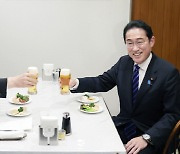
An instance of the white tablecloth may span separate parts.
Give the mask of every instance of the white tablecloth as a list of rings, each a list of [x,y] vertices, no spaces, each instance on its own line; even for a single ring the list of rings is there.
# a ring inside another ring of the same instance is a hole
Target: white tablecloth
[[[16,120],[18,125],[10,129],[17,129],[22,126],[22,128],[29,127],[25,132],[27,133],[27,137],[22,140],[12,141],[0,141],[0,154],[4,153],[11,154],[27,154],[44,153],[48,154],[57,153],[65,153],[69,154],[74,153],[89,154],[94,153],[104,153],[125,154],[125,150],[123,145],[115,128],[105,104],[100,94],[93,94],[100,98],[99,105],[103,107],[103,112],[95,114],[90,114],[84,113],[79,110],[80,104],[77,100],[82,94],[61,95],[59,91],[59,87],[58,83],[53,82],[49,81],[38,81],[38,95],[30,95],[32,102],[25,105],[29,109],[32,111],[32,114],[26,117],[12,117],[7,115],[6,112],[10,109],[18,106],[14,104],[9,103],[8,98],[13,97],[18,92],[23,94],[27,94],[27,89],[9,89],[7,99],[0,99],[0,122],[4,125],[5,122],[14,123]],[[57,146],[39,145],[39,128],[40,116],[49,114],[58,117],[59,129],[61,127],[63,112],[69,112],[71,118],[72,134],[66,137],[64,141],[59,140]],[[23,124],[23,119],[25,124],[27,125]],[[3,128],[0,127],[0,129],[5,129]],[[29,123],[26,122],[29,121]]]

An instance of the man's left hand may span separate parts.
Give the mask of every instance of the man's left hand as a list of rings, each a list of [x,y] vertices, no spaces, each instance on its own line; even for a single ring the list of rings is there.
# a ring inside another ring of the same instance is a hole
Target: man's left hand
[[[146,147],[147,147],[148,143],[141,137],[143,136],[138,136],[140,137],[136,137],[132,139],[125,145],[126,151],[128,154],[138,154],[139,152],[140,151]]]

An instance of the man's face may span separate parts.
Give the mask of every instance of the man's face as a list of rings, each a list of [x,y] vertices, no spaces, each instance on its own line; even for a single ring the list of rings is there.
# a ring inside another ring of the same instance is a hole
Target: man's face
[[[153,46],[154,46],[155,41],[155,37],[154,36],[149,40],[147,36],[146,37],[146,33],[143,29],[139,28],[131,28],[133,29],[129,29],[126,34],[126,43],[129,56],[132,58],[135,63],[140,64],[144,62],[148,57],[151,51]]]

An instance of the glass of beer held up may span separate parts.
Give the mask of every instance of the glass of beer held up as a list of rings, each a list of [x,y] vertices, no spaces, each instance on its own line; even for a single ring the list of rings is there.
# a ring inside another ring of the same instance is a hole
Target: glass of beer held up
[[[37,79],[38,79],[38,68],[36,67],[28,67],[28,71],[31,75],[32,73],[32,78]],[[28,94],[37,94],[37,86],[35,85],[36,86],[28,87]]]
[[[60,77],[60,88],[61,94],[69,94],[70,92],[69,88],[69,84],[71,77],[70,69],[64,69],[66,68],[62,69],[61,68]]]

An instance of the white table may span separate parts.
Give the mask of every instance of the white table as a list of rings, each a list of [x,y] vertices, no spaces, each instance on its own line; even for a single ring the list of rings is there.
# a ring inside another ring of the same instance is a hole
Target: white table
[[[32,118],[32,130],[26,131],[27,135],[26,139],[14,141],[0,141],[0,154],[36,154],[43,153],[47,154],[58,153],[58,154],[63,153],[72,154],[70,153],[91,154],[97,154],[101,153],[114,154],[124,154],[126,153],[123,145],[121,141],[104,102],[100,94],[96,94],[100,99],[99,104],[104,108],[103,112],[95,114],[89,114],[80,112],[79,108],[81,103],[76,101],[82,94],[78,94],[62,95],[59,92],[59,88],[58,84],[50,81],[38,81],[38,95],[31,95],[32,102],[25,105],[32,110],[32,115],[25,117],[12,117],[7,115],[6,113],[10,108],[19,107],[15,105],[8,102],[8,98],[14,96],[18,92],[23,94],[27,93],[27,89],[9,89],[7,99],[0,98],[0,123],[6,121],[10,121],[19,119],[26,120]],[[64,141],[59,140],[57,146],[47,145],[39,145],[39,128],[38,130],[41,115],[49,113],[50,115],[54,115],[58,117],[59,123],[59,127],[61,127],[62,118],[63,112],[67,112],[65,111],[70,112],[71,120],[72,134],[66,137]]]

